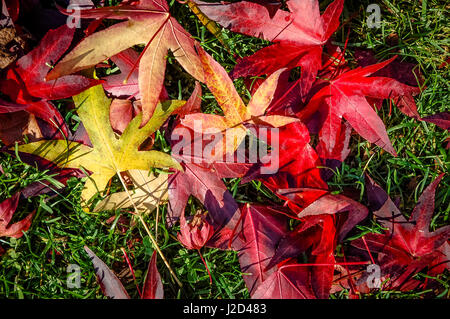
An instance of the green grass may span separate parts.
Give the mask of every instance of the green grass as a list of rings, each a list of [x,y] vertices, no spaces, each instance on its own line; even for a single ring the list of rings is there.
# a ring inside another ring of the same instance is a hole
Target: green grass
[[[86,244],[117,273],[132,297],[139,297],[136,288],[120,249],[126,248],[136,275],[137,283],[141,288],[153,248],[143,227],[136,221],[129,227],[122,227],[117,222],[120,215],[132,219],[128,211],[85,213],[78,204],[82,185],[80,180],[72,179],[66,189],[57,189],[57,196],[46,195],[22,200],[14,220],[18,220],[31,211],[36,210],[32,226],[21,239],[0,238],[0,245],[6,251],[0,258],[0,297],[13,298],[103,298],[95,277],[92,264],[82,248]],[[365,7],[374,1],[346,1],[342,20],[348,23],[336,33],[335,43],[342,44],[350,33],[347,57],[352,62],[354,48],[372,48],[381,60],[397,54],[406,61],[417,63],[426,80],[424,90],[416,99],[420,115],[424,116],[449,110],[448,67],[439,67],[449,56],[449,29],[445,22],[448,6],[445,1],[423,1],[378,1],[382,11],[382,27],[378,29],[367,29]],[[330,182],[331,189],[340,192],[352,189],[360,193],[361,202],[366,203],[364,188],[364,173],[368,173],[394,198],[400,198],[401,211],[410,214],[423,190],[439,174],[447,171],[449,164],[449,151],[445,149],[446,132],[432,124],[407,118],[394,107],[389,117],[389,107],[386,103],[380,113],[399,157],[394,157],[354,135],[351,142],[351,154]],[[163,279],[166,298],[249,298],[242,276],[236,253],[207,249],[201,250],[211,270],[213,284],[209,285],[209,277],[197,252],[185,249],[176,241],[177,227],[167,228],[164,224],[166,208],[161,206],[158,227],[158,243],[184,287],[179,287],[159,259],[158,266]],[[235,57],[248,55],[265,46],[265,41],[223,31],[223,35],[235,56],[229,54],[223,47],[196,19],[186,7],[172,1],[172,12],[187,30],[202,42],[204,48],[229,71],[235,65]],[[44,173],[24,164],[13,155],[0,153],[0,162],[6,174],[0,176],[0,200],[5,199],[33,182],[52,178]],[[192,90],[193,82],[173,59],[169,59],[166,82],[170,95],[175,98],[187,98]],[[266,202],[275,197],[257,182],[241,185],[233,178],[226,183],[239,202]],[[433,229],[449,224],[450,212],[449,190],[450,178],[446,175],[439,186],[436,196],[435,216],[432,225]],[[432,291],[403,293],[395,292],[380,292],[367,298],[402,298],[449,297],[449,275],[440,276],[441,287],[439,295]],[[81,289],[67,289],[67,266],[74,263],[81,267]],[[217,103],[204,86],[203,111],[218,112]],[[66,103],[62,101],[58,104],[72,129],[76,127],[78,120],[74,114],[66,111]],[[354,236],[378,228],[373,221],[369,220],[355,230]],[[150,229],[155,229],[155,215],[145,217]],[[249,96],[239,79],[236,84],[242,97]],[[387,38],[394,33],[398,35],[399,42],[393,46]],[[188,206],[195,211],[199,204],[192,198]],[[346,298],[347,294],[344,290],[332,298]],[[321,1],[322,8],[332,1]],[[106,223],[112,216],[114,221]],[[417,277],[424,279],[425,273]]]

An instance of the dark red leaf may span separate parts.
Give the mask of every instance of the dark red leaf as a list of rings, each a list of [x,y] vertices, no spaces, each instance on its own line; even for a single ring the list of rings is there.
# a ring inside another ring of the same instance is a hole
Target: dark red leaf
[[[266,269],[275,253],[275,250],[279,241],[287,231],[287,217],[281,214],[274,209],[266,206],[246,204],[242,209],[242,230],[237,235],[240,240],[239,244],[234,247],[238,252],[239,260],[245,281],[251,296],[262,283],[269,278],[272,273],[276,271],[275,267]]]
[[[164,299],[164,292],[160,274],[157,268],[157,253],[158,252],[154,251],[151,258],[150,262],[148,266],[147,275],[144,284],[142,294],[142,299]]]
[[[450,130],[450,112],[443,112],[432,115],[431,115],[421,119],[423,120],[434,124],[445,130]]]
[[[3,236],[19,238],[23,236],[23,232],[28,230],[30,228],[32,219],[34,213],[30,214],[22,220],[13,224],[9,225],[11,220],[13,216],[16,211],[18,205],[20,193],[16,193],[12,198],[7,199],[0,203],[0,237]]]
[[[101,259],[96,256],[86,245],[84,248],[92,262],[97,276],[97,280],[101,288],[104,295],[110,298],[117,299],[130,299],[129,295],[118,278]]]

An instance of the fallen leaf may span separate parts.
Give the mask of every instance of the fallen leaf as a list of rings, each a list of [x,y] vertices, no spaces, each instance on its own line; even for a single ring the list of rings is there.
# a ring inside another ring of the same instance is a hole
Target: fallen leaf
[[[231,74],[232,78],[272,74],[281,68],[293,69],[298,66],[302,66],[301,83],[301,90],[303,97],[309,91],[321,66],[322,48],[339,25],[339,19],[343,6],[344,0],[337,0],[331,3],[324,13],[320,16],[319,4],[318,0],[290,0],[286,2],[289,11],[279,10],[271,17],[266,7],[256,3],[244,1],[227,4],[214,4],[196,1],[200,9],[211,19],[235,32],[264,39],[275,43],[258,51],[253,55],[240,59]]]
[[[367,234],[364,239],[370,252],[378,254],[377,264],[381,267],[382,276],[390,279],[383,289],[392,289],[409,290],[421,282],[414,282],[411,288],[411,278],[425,268],[429,267],[429,275],[441,273],[444,269],[449,268],[448,262],[449,250],[450,226],[442,227],[434,231],[430,231],[430,224],[433,216],[435,196],[435,191],[444,174],[440,174],[423,192],[409,219],[405,218],[399,211],[387,195],[381,194],[380,188],[369,179],[372,189],[376,189],[378,194],[372,198],[380,208],[373,212],[377,219],[387,230],[381,234]],[[362,238],[351,242],[353,246],[361,250],[367,249]],[[380,206],[383,199],[387,200]]]
[[[323,86],[311,99],[306,107],[296,115],[304,122],[318,110],[322,107],[326,116],[319,133],[319,138],[324,149],[330,149],[329,153],[333,153],[334,144],[340,139],[336,136],[341,132],[337,130],[343,118],[354,128],[356,132],[368,141],[377,145],[396,157],[396,153],[388,136],[384,124],[373,108],[368,102],[366,97],[371,97],[379,99],[394,98],[402,100],[412,112],[417,112],[413,96],[419,93],[421,89],[403,84],[391,78],[370,76],[377,71],[384,68],[393,61],[395,57],[384,62],[353,70],[349,70],[328,81],[327,85]]]
[[[130,297],[122,284],[118,278],[101,259],[96,256],[87,246],[83,246],[90,259],[94,267],[98,282],[104,295],[109,298],[116,299],[130,299]]]
[[[142,125],[146,124],[152,116],[157,106],[163,86],[167,55],[169,48],[184,69],[198,80],[203,82],[203,73],[200,66],[200,62],[194,48],[195,42],[192,38],[170,14],[168,4],[163,0],[142,0],[136,4],[124,4],[116,6],[85,10],[81,10],[80,14],[81,18],[92,18],[125,20],[106,29],[97,32],[87,37],[62,59],[48,75],[46,80],[50,80],[85,69],[89,68],[135,45],[146,44],[147,46],[139,61],[139,86],[143,106]]]
[[[9,225],[11,220],[13,216],[16,211],[19,201],[20,193],[16,193],[12,198],[7,199],[0,203],[0,236],[19,238],[23,236],[23,232],[28,230],[30,228],[32,219],[34,213],[29,214],[22,220],[13,224]]]
[[[250,101],[247,107],[245,105],[223,67],[204,51],[201,47],[197,47],[201,62],[203,66],[206,84],[215,97],[225,116],[223,117],[218,115],[198,113],[190,114],[186,115],[181,121],[183,125],[197,132],[209,134],[221,134],[223,141],[215,144],[214,153],[210,155],[212,160],[222,159],[225,154],[233,154],[245,138],[247,131],[245,124],[254,125],[263,125],[267,127],[280,127],[297,121],[294,117],[274,116],[264,116],[265,112],[273,98],[273,95],[277,86],[278,78],[283,70],[279,70],[267,79],[257,90]]]
[[[148,266],[146,279],[143,285],[142,295],[142,299],[164,299],[164,293],[163,286],[160,274],[157,268],[157,255],[156,251],[154,251]]]
[[[85,184],[81,197],[85,204],[99,191],[103,191],[109,181],[115,174],[133,169],[142,170],[148,170],[152,167],[166,168],[171,167],[181,169],[181,165],[169,155],[158,151],[138,151],[139,146],[154,132],[159,128],[175,109],[183,105],[185,101],[169,101],[159,104],[151,121],[140,130],[141,115],[135,117],[118,140],[110,125],[108,106],[112,103],[105,95],[102,86],[96,86],[74,97],[78,115],[83,123],[93,147],[75,142],[60,140],[44,140],[24,145],[18,147],[19,152],[29,153],[43,158],[54,163],[62,168],[83,168],[91,174]]]

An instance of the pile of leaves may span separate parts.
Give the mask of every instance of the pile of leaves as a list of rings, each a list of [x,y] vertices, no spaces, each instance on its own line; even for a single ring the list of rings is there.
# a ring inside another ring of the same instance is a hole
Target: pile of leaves
[[[406,116],[419,121],[425,120],[449,130],[449,112],[421,119],[413,98],[421,92],[422,76],[396,57],[380,62],[368,51],[358,52],[357,65],[346,60],[346,46],[333,45],[332,36],[340,27],[344,0],[334,0],[321,13],[318,0],[289,0],[282,6],[264,1],[225,3],[210,3],[188,0],[187,4],[210,31],[227,28],[233,32],[263,39],[270,43],[252,55],[240,59],[229,73],[173,17],[165,0],[124,1],[112,6],[84,1],[70,1],[79,6],[79,29],[72,28],[67,24],[49,28],[30,51],[22,47],[0,58],[2,73],[0,80],[0,138],[3,144],[2,152],[19,155],[21,160],[49,172],[64,186],[71,176],[85,180],[79,203],[87,211],[124,210],[135,216],[147,229],[155,249],[141,296],[145,298],[163,298],[163,286],[156,267],[156,253],[170,266],[144,222],[145,214],[167,204],[167,224],[172,227],[179,223],[180,231],[177,239],[188,249],[216,248],[237,251],[244,280],[252,298],[328,298],[331,294],[347,289],[351,298],[377,289],[403,291],[436,287],[434,280],[420,281],[414,276],[425,270],[430,277],[440,274],[450,267],[449,226],[430,231],[434,209],[434,194],[443,174],[424,190],[410,217],[406,218],[386,192],[366,175],[368,208],[356,198],[335,193],[327,182],[332,174],[349,156],[351,136],[356,134],[396,157],[396,151],[377,112],[386,99]],[[0,204],[0,236],[19,237],[31,227],[33,212],[21,221],[10,224],[21,195],[27,197],[52,192],[52,184],[33,184]],[[273,192],[273,200],[241,204],[236,201],[223,180],[236,177],[243,183],[257,181]],[[170,99],[164,84],[168,56],[179,62],[181,75],[192,82],[192,95],[187,101]],[[112,271],[86,246],[98,275],[103,292],[109,297],[128,298],[128,294]],[[8,30],[24,42],[27,36],[15,22],[19,13],[30,5],[27,1],[2,0],[1,41]],[[343,248],[359,224],[370,219],[381,225],[383,232],[360,235]],[[216,112],[206,112],[201,106],[205,88],[212,93],[218,105]],[[54,105],[62,99],[79,118],[76,128],[66,121],[64,111]],[[247,104],[239,94],[233,82],[241,77],[251,97]],[[271,151],[255,160],[250,160],[258,148],[253,145],[266,145]],[[192,216],[187,203],[194,196],[203,206]],[[378,266],[379,275],[375,286],[367,270],[370,265]],[[72,18],[73,11],[58,6],[60,16]],[[122,190],[111,194],[115,182]],[[270,170],[275,160],[277,170]],[[166,141],[164,148],[157,139]]]

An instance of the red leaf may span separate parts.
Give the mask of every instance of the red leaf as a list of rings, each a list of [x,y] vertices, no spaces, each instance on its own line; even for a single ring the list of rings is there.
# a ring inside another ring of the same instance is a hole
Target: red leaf
[[[299,264],[291,263],[280,266],[279,269],[272,273],[270,277],[265,280],[257,289],[252,296],[253,299],[316,299],[316,296],[312,290],[311,283],[311,275],[309,267]]]
[[[439,113],[422,118],[422,120],[432,123],[436,125],[445,130],[450,130],[450,112],[441,112],[443,113]]]
[[[321,66],[322,48],[339,25],[339,19],[343,6],[344,0],[336,0],[330,4],[321,17],[318,1],[310,0],[306,1],[300,0],[291,0],[286,3],[290,12],[279,10],[271,17],[265,6],[245,1],[228,4],[213,4],[197,1],[200,10],[213,20],[233,31],[275,42],[275,44],[261,50],[251,56],[238,60],[238,63],[232,73],[233,78],[244,76],[257,76],[265,74],[271,74],[277,70],[286,67],[290,69],[298,66],[302,66],[301,84],[303,97],[309,91]]]
[[[98,84],[99,81],[90,79],[76,75],[62,77],[56,80],[46,81],[45,77],[51,67],[64,53],[69,47],[73,38],[74,29],[71,29],[64,25],[55,30],[52,30],[47,33],[36,48],[29,53],[18,60],[13,68],[9,69],[4,80],[0,82],[1,91],[7,95],[14,101],[23,106],[26,111],[52,124],[62,131],[66,136],[69,134],[63,118],[58,111],[48,100],[55,100],[70,97],[80,93],[90,87]]]
[[[357,224],[366,218],[368,214],[368,209],[361,204],[349,198],[342,195],[338,195],[326,194],[299,212],[297,216],[301,218],[308,216],[314,216],[326,214],[332,215],[347,212],[340,225],[338,236],[338,240],[341,241],[350,230]]]
[[[17,208],[20,194],[18,193],[11,198],[7,199],[0,203],[0,237],[3,236],[18,238],[23,237],[23,232],[28,230],[30,228],[32,219],[34,213],[30,214],[22,220],[13,224],[9,225],[10,222]]]
[[[160,274],[159,273],[156,262],[157,260],[157,255],[156,251],[154,251],[151,258],[150,262],[148,266],[147,275],[144,284],[142,294],[142,299],[164,299],[164,292]]]
[[[287,217],[281,214],[274,209],[266,206],[246,204],[241,210],[242,230],[237,235],[239,239],[239,244],[236,244],[234,248],[238,251],[239,260],[245,281],[251,296],[259,286],[275,271],[274,267],[267,269],[267,267],[275,253],[275,250],[279,241],[287,231]]]
[[[92,262],[97,276],[97,280],[99,284],[104,295],[110,298],[117,299],[130,299],[129,295],[118,278],[101,259],[96,256],[86,245],[84,248]]]
[[[261,178],[268,187],[275,192],[279,189],[298,188],[305,187],[327,189],[327,184],[322,180],[319,167],[322,165],[316,153],[309,143],[310,139],[308,129],[301,123],[297,122],[285,126],[279,129],[278,134],[273,130],[272,136],[265,139],[268,141],[279,141],[278,153],[279,159],[279,168],[278,172],[270,176],[261,176]],[[272,148],[277,146],[272,144]]]
[[[18,103],[26,104],[37,99],[52,100],[67,98],[80,93],[90,87],[99,84],[99,81],[75,75],[62,77],[58,79],[49,81],[45,81],[45,77],[50,70],[52,64],[56,62],[64,53],[69,47],[72,41],[74,30],[64,25],[57,29],[49,31],[43,38],[38,46],[25,56],[18,60],[14,68],[7,71],[6,79],[2,83],[2,92]]]
[[[414,209],[409,220],[405,218],[387,195],[383,194],[380,188],[369,179],[372,184],[371,188],[376,190],[376,194],[368,198],[377,201],[376,206],[381,207],[374,214],[382,225],[388,229],[384,234],[371,234],[364,236],[370,251],[378,253],[378,262],[381,267],[383,275],[390,277],[389,288],[400,288],[404,289],[409,282],[411,277],[426,267],[430,267],[430,274],[437,274],[449,267],[448,263],[449,247],[448,240],[450,236],[450,226],[443,227],[430,233],[430,225],[434,208],[434,193],[444,174],[442,174],[426,188],[420,197],[418,203]],[[362,250],[367,250],[362,239],[351,242],[354,246]],[[385,197],[386,201],[381,205],[381,202]]]
[[[180,231],[177,237],[180,242],[188,249],[200,249],[210,240],[214,233],[214,229],[205,219],[205,215],[201,214],[197,214],[191,218],[189,224],[186,220],[184,212],[183,212],[180,219]]]
[[[156,0],[143,0],[131,2],[125,2],[115,6],[81,10],[80,14],[82,18],[126,20],[89,35],[81,42],[57,64],[47,77],[47,79],[55,79],[59,77],[92,67],[103,61],[107,57],[112,57],[127,49],[136,45],[147,44],[139,59],[139,90],[142,97],[142,125],[146,124],[152,116],[160,97],[163,87],[166,65],[166,58],[169,48],[184,69],[198,80],[203,82],[203,73],[194,47],[195,41],[190,34],[185,31],[175,18],[171,16],[167,2]]]
[[[399,99],[408,104],[409,110],[416,110],[416,105],[412,97],[420,92],[419,88],[408,86],[391,78],[371,76],[376,72],[384,68],[393,61],[395,57],[387,61],[377,64],[345,72],[332,79],[313,96],[306,107],[296,115],[304,121],[308,120],[316,111],[327,112],[326,119],[321,128],[319,135],[323,148],[332,150],[339,139],[339,130],[335,129],[341,123],[341,118],[345,118],[350,125],[365,139],[383,148],[391,154],[397,155],[388,137],[384,124],[368,101],[366,97],[381,99],[392,98]]]
[[[208,216],[209,220],[216,230],[228,224],[230,229],[234,228],[235,219],[234,217],[239,208],[232,196],[223,183],[222,178],[242,177],[250,168],[251,164],[231,162],[211,162],[203,158],[203,149],[210,141],[207,135],[196,132],[180,125],[173,130],[171,139],[172,145],[172,156],[184,165],[184,172],[177,172],[169,177],[169,191],[168,220],[169,224],[173,224],[181,216],[185,209],[188,200],[191,195],[194,196],[202,202],[209,213]],[[197,145],[196,140],[200,141]],[[178,137],[182,137],[181,141]]]

